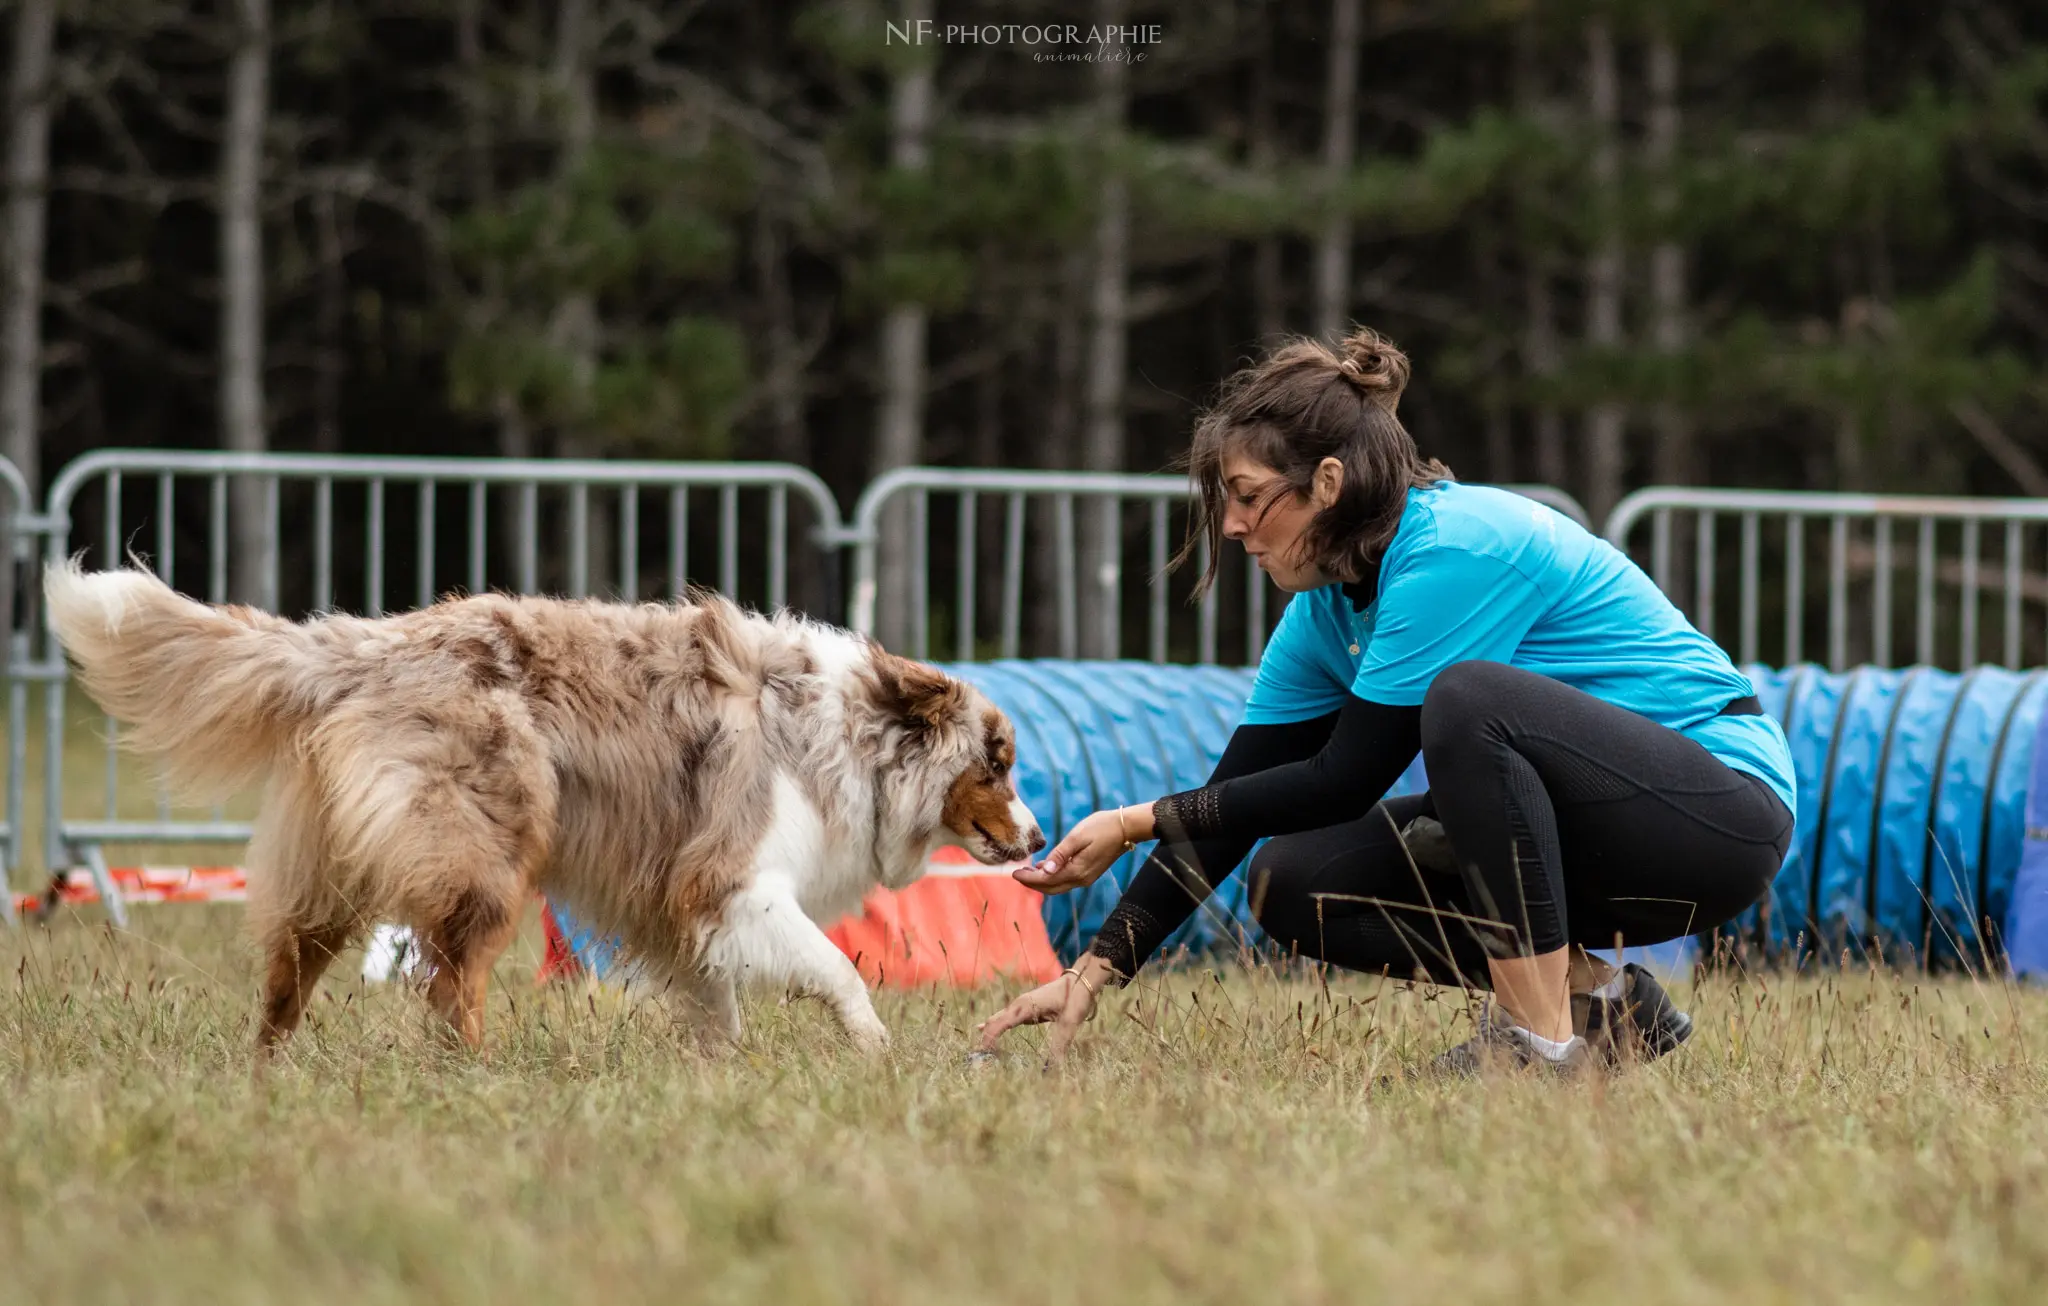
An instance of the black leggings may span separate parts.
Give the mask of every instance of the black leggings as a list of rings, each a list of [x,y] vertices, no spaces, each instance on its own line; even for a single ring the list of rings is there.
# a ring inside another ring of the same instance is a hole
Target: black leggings
[[[1730,768],[1680,733],[1545,677],[1497,663],[1469,662],[1449,667],[1430,685],[1422,713],[1423,758],[1432,786],[1427,794],[1386,800],[1361,820],[1268,841],[1248,867],[1249,902],[1263,929],[1281,947],[1344,967],[1485,988],[1488,957],[1541,954],[1575,943],[1590,947],[1647,945],[1716,927],[1760,900],[1781,865],[1794,825],[1784,805],[1762,781]],[[1456,870],[1414,868],[1397,832],[1419,815],[1439,819],[1455,853]]]

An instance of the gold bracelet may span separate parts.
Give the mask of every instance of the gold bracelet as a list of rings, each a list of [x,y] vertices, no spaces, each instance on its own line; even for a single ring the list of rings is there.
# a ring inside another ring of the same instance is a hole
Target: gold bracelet
[[[1081,974],[1077,964],[1067,968],[1062,974],[1072,977],[1091,996],[1091,1006],[1086,1020],[1092,1021],[1097,1013],[1097,1004],[1099,1000],[1099,989],[1090,985],[1086,978]]]
[[[1123,843],[1123,852],[1127,854],[1135,849],[1136,844],[1128,835],[1125,822],[1125,808],[1120,806],[1118,812],[1120,837]]]

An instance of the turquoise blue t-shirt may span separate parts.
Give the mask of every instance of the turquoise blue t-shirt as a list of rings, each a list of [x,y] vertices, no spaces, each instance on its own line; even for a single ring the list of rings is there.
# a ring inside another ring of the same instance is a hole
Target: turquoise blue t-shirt
[[[1497,661],[1546,676],[1683,733],[1732,768],[1759,777],[1794,811],[1794,769],[1780,724],[1768,715],[1716,716],[1729,701],[1755,692],[1719,646],[1700,634],[1644,573],[1622,553],[1557,511],[1509,491],[1446,481],[1411,491],[1393,542],[1382,560],[1376,599],[1359,613],[1337,584],[1293,596],[1262,658],[1243,720],[1250,725],[1306,720],[1339,709],[1348,694],[1392,706],[1419,705],[1436,674],[1461,660]]]

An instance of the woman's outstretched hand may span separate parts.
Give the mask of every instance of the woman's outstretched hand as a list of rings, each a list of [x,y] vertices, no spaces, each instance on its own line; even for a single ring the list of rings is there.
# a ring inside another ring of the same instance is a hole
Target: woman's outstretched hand
[[[1013,879],[1050,896],[1092,884],[1134,843],[1153,837],[1150,809],[1144,808],[1101,810],[1083,819],[1036,865],[1021,867],[1013,872]]]
[[[1075,966],[1048,983],[1024,994],[977,1027],[980,1034],[978,1049],[992,1054],[1002,1033],[1016,1026],[1052,1022],[1054,1026],[1047,1040],[1047,1061],[1060,1061],[1080,1026],[1093,1015],[1100,990],[1114,975],[1108,963],[1092,954],[1084,954]]]

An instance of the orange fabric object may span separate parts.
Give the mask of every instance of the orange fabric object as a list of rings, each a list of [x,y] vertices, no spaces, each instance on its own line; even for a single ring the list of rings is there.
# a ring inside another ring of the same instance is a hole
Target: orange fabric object
[[[246,875],[241,867],[144,867],[110,867],[109,874],[126,903],[241,902],[246,900]],[[71,868],[57,882],[59,903],[75,906],[99,902],[100,894],[87,869]],[[18,910],[30,910],[43,903],[43,895],[17,894],[16,903]]]
[[[1044,926],[1040,895],[1000,872],[989,873],[956,850],[947,849],[934,856],[934,873],[898,892],[878,888],[867,894],[861,915],[848,917],[826,931],[834,943],[853,960],[869,985],[905,988],[939,985],[971,987],[1002,978],[1046,982],[1062,971]]]

